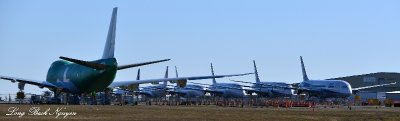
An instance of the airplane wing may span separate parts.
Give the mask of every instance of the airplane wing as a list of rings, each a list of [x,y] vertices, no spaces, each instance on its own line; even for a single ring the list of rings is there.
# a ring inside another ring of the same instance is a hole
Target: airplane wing
[[[352,88],[353,91],[358,91],[364,89],[372,88],[384,86],[397,84],[395,83],[397,82],[392,82],[394,83],[389,83],[385,84],[375,85],[362,87]]]
[[[288,88],[290,87],[280,86],[269,84],[257,83],[249,82],[245,81],[233,80],[230,79],[230,81],[241,83],[250,84],[254,84],[252,85],[257,84],[262,85],[262,87],[273,87],[284,88]],[[290,85],[290,86],[294,84],[284,84],[286,85]]]
[[[59,88],[61,87],[56,87],[58,86],[52,84],[45,81],[41,81],[26,79],[12,77],[4,76],[0,76],[0,79],[7,80],[8,80],[14,83],[16,82],[25,83],[38,86],[41,88],[46,87],[46,88],[55,89]]]
[[[114,88],[112,87],[127,86],[133,84],[138,84],[151,83],[155,82],[172,81],[189,80],[198,80],[205,79],[220,78],[229,77],[238,76],[242,76],[252,74],[254,73],[244,73],[246,74],[241,74],[225,75],[207,76],[203,76],[185,77],[171,78],[153,79],[141,80],[123,81],[114,82],[109,85],[109,87]]]

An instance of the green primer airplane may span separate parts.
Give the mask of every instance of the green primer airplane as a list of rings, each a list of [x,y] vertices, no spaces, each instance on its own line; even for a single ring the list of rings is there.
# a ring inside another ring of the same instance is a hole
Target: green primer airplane
[[[41,88],[47,87],[53,91],[58,91],[70,93],[74,94],[78,94],[96,92],[104,91],[105,89],[110,88],[117,87],[134,88],[143,83],[152,83],[165,81],[176,82],[181,83],[181,87],[185,85],[187,80],[192,80],[205,79],[218,78],[247,75],[252,73],[229,75],[207,76],[188,77],[172,78],[155,79],[143,80],[134,80],[113,82],[117,71],[129,68],[162,62],[171,60],[167,59],[126,65],[118,65],[116,58],[114,57],[115,41],[116,32],[117,10],[117,6],[113,10],[112,15],[105,46],[102,58],[94,61],[85,61],[61,56],[59,60],[52,63],[48,71],[46,81],[42,81],[18,78],[14,77],[2,76],[0,74],[0,79],[7,80],[14,82],[19,82],[18,86],[21,91],[26,83],[38,86]]]

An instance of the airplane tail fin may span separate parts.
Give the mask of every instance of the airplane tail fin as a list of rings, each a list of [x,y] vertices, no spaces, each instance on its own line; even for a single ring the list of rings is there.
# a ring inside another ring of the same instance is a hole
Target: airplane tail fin
[[[164,78],[168,78],[168,66],[167,66]],[[167,85],[167,81],[163,81],[163,85],[167,86],[165,85]]]
[[[103,53],[102,59],[114,58],[115,43],[116,29],[117,13],[117,7],[113,8],[112,16],[109,28],[107,37]]]
[[[303,77],[303,81],[308,81],[309,79],[307,75],[306,71],[302,57],[301,55],[300,58],[302,70]]]
[[[164,78],[168,78],[168,72],[169,68],[168,70],[169,67],[167,65],[165,74]]]
[[[178,75],[178,71],[176,65],[175,68],[176,78],[180,77]]]
[[[137,76],[136,80],[140,80],[140,69],[139,67],[137,74]]]
[[[257,69],[255,60],[253,60],[254,70],[256,83],[259,83],[260,81]]]
[[[211,70],[212,76],[215,76],[213,66],[211,62]],[[216,83],[216,79],[214,78],[213,77],[213,82],[211,83],[215,84]]]

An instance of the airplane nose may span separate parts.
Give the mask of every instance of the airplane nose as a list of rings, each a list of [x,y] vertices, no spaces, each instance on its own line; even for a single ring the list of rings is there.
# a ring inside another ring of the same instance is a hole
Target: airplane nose
[[[348,97],[352,95],[352,90],[348,90],[347,94],[347,98]]]

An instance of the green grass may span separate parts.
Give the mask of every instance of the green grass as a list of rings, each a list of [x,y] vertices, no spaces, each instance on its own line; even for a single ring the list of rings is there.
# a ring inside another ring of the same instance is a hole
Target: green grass
[[[338,108],[316,108],[314,111],[310,108],[246,108],[228,107],[206,106],[146,106],[142,105],[136,106],[105,106],[97,105],[99,106],[87,105],[10,105],[2,104],[0,107],[0,120],[12,121],[21,120],[39,120],[43,121],[50,120],[56,120],[55,116],[32,116],[26,115],[20,118],[17,116],[6,116],[10,107],[19,107],[19,110],[27,112],[32,107],[39,107],[43,110],[50,108],[53,112],[59,107],[66,107],[65,111],[70,112],[72,111],[78,114],[74,116],[69,116],[64,119],[61,115],[57,120],[91,120],[97,121],[104,120],[144,120],[167,121],[191,121],[195,120],[204,121],[234,121],[257,120],[263,121],[268,120],[274,121],[279,120],[302,120],[306,121],[313,120],[318,120],[339,121],[344,120],[355,121],[359,120],[362,121],[369,120],[374,121],[378,120],[399,121],[400,119],[400,108],[379,108],[377,109],[369,107],[354,107],[349,111],[346,107]]]

